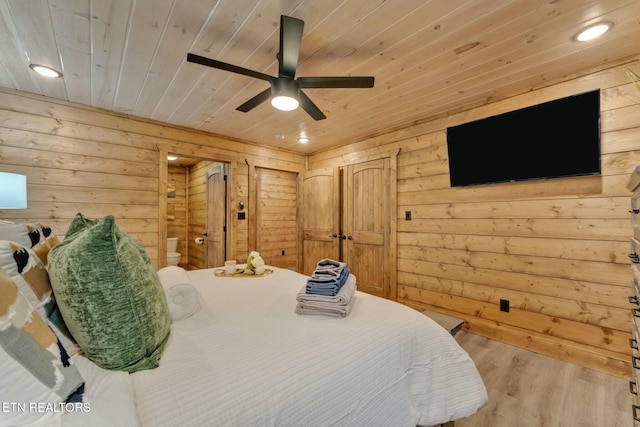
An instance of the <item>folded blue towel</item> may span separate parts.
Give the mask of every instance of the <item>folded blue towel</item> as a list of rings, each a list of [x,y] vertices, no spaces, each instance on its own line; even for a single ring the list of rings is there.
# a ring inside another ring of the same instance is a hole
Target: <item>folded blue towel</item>
[[[337,295],[341,288],[337,285],[332,286],[324,288],[311,286],[308,284],[306,288],[306,293],[310,295],[321,295],[330,297]]]
[[[350,273],[349,268],[345,266],[341,268],[339,275],[337,275],[337,271],[317,270],[314,273],[307,281],[306,286],[306,293],[310,294],[330,296],[335,296],[346,282]]]

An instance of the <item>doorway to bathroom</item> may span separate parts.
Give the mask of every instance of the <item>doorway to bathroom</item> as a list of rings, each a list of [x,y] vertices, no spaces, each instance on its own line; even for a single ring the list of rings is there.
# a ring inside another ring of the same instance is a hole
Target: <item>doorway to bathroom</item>
[[[201,269],[223,265],[225,258],[229,253],[229,233],[228,220],[230,213],[229,192],[228,188],[231,165],[229,163],[198,157],[179,155],[172,155],[168,163],[168,181],[170,197],[167,206],[167,238],[178,237],[178,253],[182,254],[179,265],[187,269]]]

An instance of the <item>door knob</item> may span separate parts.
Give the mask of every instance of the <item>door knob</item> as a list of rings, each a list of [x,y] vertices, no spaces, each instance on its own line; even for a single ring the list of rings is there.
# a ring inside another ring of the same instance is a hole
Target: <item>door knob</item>
[[[352,236],[350,235],[346,237],[348,240],[353,240]]]

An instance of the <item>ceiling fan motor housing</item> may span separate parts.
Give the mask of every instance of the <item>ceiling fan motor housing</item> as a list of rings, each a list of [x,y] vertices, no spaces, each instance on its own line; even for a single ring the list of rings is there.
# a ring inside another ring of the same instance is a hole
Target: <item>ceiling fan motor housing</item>
[[[279,77],[274,79],[271,86],[271,92],[272,96],[287,96],[292,97],[296,99],[298,98],[300,89],[298,83],[293,79],[285,77]]]

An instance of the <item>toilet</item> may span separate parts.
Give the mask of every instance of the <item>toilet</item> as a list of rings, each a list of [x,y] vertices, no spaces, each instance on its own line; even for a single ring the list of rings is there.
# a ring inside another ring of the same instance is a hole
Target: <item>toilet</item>
[[[178,238],[176,237],[167,238],[167,266],[178,266],[181,258],[181,254],[177,252]]]

